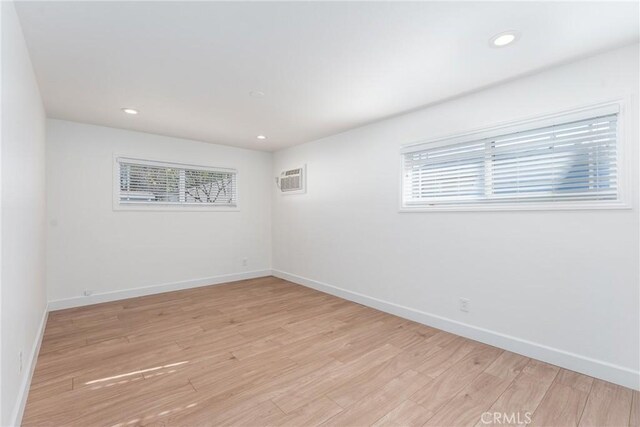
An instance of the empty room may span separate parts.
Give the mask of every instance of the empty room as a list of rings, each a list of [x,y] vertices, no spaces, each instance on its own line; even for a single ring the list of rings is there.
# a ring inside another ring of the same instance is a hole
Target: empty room
[[[0,90],[0,426],[104,427],[429,426],[640,427],[640,2],[636,1],[396,1],[52,1],[2,0]]]

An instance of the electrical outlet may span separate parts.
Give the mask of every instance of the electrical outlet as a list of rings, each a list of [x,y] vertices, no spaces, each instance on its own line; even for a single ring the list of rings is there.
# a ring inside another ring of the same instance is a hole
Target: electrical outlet
[[[22,373],[23,367],[23,352],[21,351],[19,351],[18,370],[19,373]]]
[[[470,300],[466,298],[460,298],[459,301],[459,307],[460,311],[465,312],[469,312],[470,310]]]
[[[247,266],[248,264],[248,260],[247,258],[243,258],[242,261],[242,266]]]

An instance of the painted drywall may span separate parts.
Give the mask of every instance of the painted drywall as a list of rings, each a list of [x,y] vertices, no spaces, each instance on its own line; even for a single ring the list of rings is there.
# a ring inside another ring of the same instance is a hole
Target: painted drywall
[[[184,285],[213,283],[221,276],[243,274],[270,269],[271,240],[270,229],[271,154],[267,153],[131,131],[56,120],[47,120],[47,285],[49,302],[63,306],[59,301],[81,297],[86,290],[98,295],[148,287],[156,288],[158,292]],[[237,169],[239,210],[227,212],[201,210],[167,211],[162,210],[132,211],[113,210],[113,164],[115,155],[130,157]],[[141,114],[131,120],[145,120]],[[86,302],[96,302],[89,297]],[[248,265],[242,265],[245,257]]]
[[[30,376],[31,360],[38,341],[42,321],[46,312],[45,261],[45,114],[31,63],[13,2],[2,2],[2,92],[1,225],[2,232],[1,267],[2,300],[1,305],[1,425],[13,425],[19,418]],[[22,352],[22,370],[20,371],[19,352]]]
[[[273,267],[276,274],[361,300],[375,301],[429,315],[422,317],[482,340],[480,330],[536,345],[553,353],[571,355],[569,366],[582,371],[578,358],[616,372],[608,378],[637,388],[639,365],[639,229],[637,192],[638,170],[638,44],[568,64],[397,117],[275,153],[273,174],[277,177],[282,169],[307,164],[308,191],[301,195],[273,194]],[[619,99],[624,100],[623,133],[627,139],[632,209],[618,210],[399,213],[400,145],[432,139],[507,122]],[[459,311],[459,297],[470,299],[470,312]]]

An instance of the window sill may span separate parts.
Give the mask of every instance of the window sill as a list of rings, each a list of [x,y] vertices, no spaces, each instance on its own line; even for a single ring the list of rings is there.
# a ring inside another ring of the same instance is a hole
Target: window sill
[[[486,211],[490,212],[503,211],[564,211],[597,210],[628,210],[633,209],[631,205],[620,202],[613,202],[609,203],[563,203],[511,204],[487,204],[465,205],[453,205],[419,206],[413,207],[401,206],[398,213],[414,213],[437,212],[479,212]]]
[[[114,203],[113,207],[113,211],[153,211],[176,212],[239,212],[240,210],[238,206],[231,207],[219,206],[215,206],[181,205],[159,204],[158,205],[144,204],[128,204]]]

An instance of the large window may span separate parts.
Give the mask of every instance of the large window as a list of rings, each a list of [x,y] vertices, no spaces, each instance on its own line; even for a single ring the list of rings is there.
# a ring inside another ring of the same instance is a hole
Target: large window
[[[237,201],[236,170],[223,169],[123,158],[117,158],[117,172],[119,178],[117,200],[120,205],[193,206],[207,206],[236,207]]]
[[[601,109],[514,126],[485,134],[474,134],[443,141],[407,147],[403,152],[403,184],[402,203],[404,208],[443,208],[515,205],[543,207],[557,205],[573,207],[613,204],[619,202],[618,108]]]

